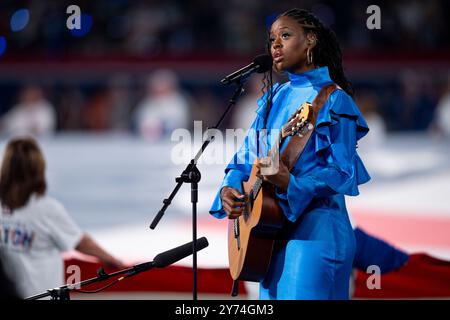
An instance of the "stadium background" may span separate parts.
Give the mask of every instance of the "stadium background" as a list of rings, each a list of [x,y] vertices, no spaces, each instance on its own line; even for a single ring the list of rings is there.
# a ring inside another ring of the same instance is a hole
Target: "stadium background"
[[[147,227],[175,184],[174,180],[185,166],[173,163],[171,153],[175,144],[168,130],[147,134],[139,129],[138,108],[146,94],[150,76],[159,70],[171,70],[179,83],[177,90],[187,101],[186,127],[193,131],[193,120],[202,120],[204,128],[213,125],[227,104],[233,88],[221,86],[219,80],[225,75],[246,64],[265,49],[266,29],[276,15],[293,6],[311,9],[335,31],[342,46],[346,73],[354,85],[357,103],[373,124],[373,130],[359,148],[373,180],[361,188],[361,195],[347,200],[353,220],[367,231],[409,252],[423,252],[450,261],[450,201],[449,123],[441,121],[440,115],[449,113],[450,75],[450,26],[445,14],[450,12],[446,1],[249,1],[104,1],[3,1],[0,5],[0,106],[2,151],[6,141],[15,133],[6,129],[8,114],[19,103],[25,88],[38,88],[54,111],[55,126],[47,132],[36,134],[48,161],[49,194],[62,201],[76,222],[109,250],[131,264],[150,260],[158,253],[191,240],[189,186],[184,186],[156,230],[152,231]],[[226,221],[217,221],[206,213],[222,177],[224,164],[201,164],[202,180],[199,186],[199,236],[207,236],[211,246],[199,253],[199,266],[203,268],[227,268]],[[77,4],[82,12],[82,30],[68,31],[66,7]],[[369,30],[366,25],[368,5],[377,4],[381,10],[381,30]],[[190,297],[173,286],[163,295],[153,292],[131,297]],[[232,115],[226,119],[225,128],[234,128]],[[255,297],[255,286],[249,285],[248,297]],[[178,266],[190,266],[191,260],[187,257]],[[181,114],[173,113],[172,118],[178,121]]]

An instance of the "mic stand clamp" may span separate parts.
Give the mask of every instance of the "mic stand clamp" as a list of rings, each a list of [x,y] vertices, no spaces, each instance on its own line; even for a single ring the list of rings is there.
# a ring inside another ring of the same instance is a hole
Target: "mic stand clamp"
[[[70,300],[70,291],[76,286],[72,285],[73,286],[67,285],[66,285],[52,289],[47,290],[48,294],[46,294],[51,296],[51,300],[59,300],[66,301]],[[99,281],[99,282],[107,279],[111,276],[110,275],[106,273],[102,266],[101,269],[100,267],[97,271],[97,277],[90,280],[89,283]],[[83,282],[79,283],[83,285]],[[95,281],[91,280],[95,279]],[[41,295],[42,297],[45,295]],[[38,298],[40,297],[35,297]]]
[[[51,300],[59,300],[66,301],[70,300],[70,296],[69,292],[70,290],[66,287],[58,287],[60,288],[56,288],[48,290],[49,293],[51,297]]]
[[[191,160],[190,164],[183,172],[180,177],[179,177],[175,179],[177,183],[181,182],[186,183],[196,183],[200,182],[201,178],[201,174],[193,160]]]

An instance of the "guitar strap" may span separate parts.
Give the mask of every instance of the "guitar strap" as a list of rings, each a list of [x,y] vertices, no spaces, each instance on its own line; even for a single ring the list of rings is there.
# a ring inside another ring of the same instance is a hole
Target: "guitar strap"
[[[280,159],[283,163],[290,171],[295,165],[298,159],[302,153],[313,131],[314,130],[308,130],[306,134],[302,137],[296,135],[292,136],[290,140],[284,149],[280,157]],[[333,83],[323,87],[318,94],[312,103],[312,110],[313,114],[311,119],[311,123],[315,126],[318,114],[320,110],[323,106],[329,97],[336,89],[341,88],[337,85]]]

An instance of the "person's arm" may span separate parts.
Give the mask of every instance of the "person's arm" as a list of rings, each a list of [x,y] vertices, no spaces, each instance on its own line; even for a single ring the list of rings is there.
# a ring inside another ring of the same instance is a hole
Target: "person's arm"
[[[53,199],[48,199],[46,205],[47,207],[43,216],[50,239],[52,239],[57,248],[62,252],[75,249],[85,254],[95,256],[104,264],[108,266],[120,268],[124,266],[122,262],[112,256],[97,244],[90,236],[80,229],[80,228],[74,221],[61,203]]]
[[[84,234],[79,242],[75,248],[76,250],[88,255],[94,256],[98,258],[102,264],[104,264],[109,267],[119,268],[123,268],[126,266],[122,262],[114,257],[105,250],[93,239],[87,234]]]
[[[408,253],[395,247],[387,242],[369,234],[360,228],[355,228],[354,231],[356,243],[356,250],[353,262],[353,267],[365,272],[369,266],[374,265],[380,267],[381,275],[398,269],[407,264],[409,257]]]
[[[230,195],[228,205],[232,208],[234,205],[234,199],[231,194],[237,194],[242,195],[243,193],[242,182],[248,180],[249,175],[252,168],[253,163],[256,158],[256,149],[255,144],[257,140],[257,130],[256,130],[258,118],[256,118],[248,132],[248,133],[242,145],[237,153],[235,154],[225,170],[225,176],[215,198],[210,210],[210,214],[217,218],[223,218],[230,214],[230,209],[228,212],[224,209],[223,196],[224,193]]]

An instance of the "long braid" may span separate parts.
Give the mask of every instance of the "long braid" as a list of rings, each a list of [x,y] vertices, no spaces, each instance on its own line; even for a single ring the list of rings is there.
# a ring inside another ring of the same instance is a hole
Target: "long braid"
[[[263,96],[267,91],[268,93],[268,97],[266,101],[264,121],[263,125],[263,129],[266,129],[268,117],[272,106],[273,90],[273,71],[271,67],[270,70],[264,73],[263,84],[262,92]],[[270,45],[269,41],[267,41],[266,48],[267,52],[269,55],[271,54],[270,49]],[[269,39],[269,30],[267,33],[267,39]]]
[[[350,81],[345,76],[342,64],[342,55],[340,45],[334,32],[323,24],[317,17],[307,10],[294,8],[280,15],[285,16],[295,19],[302,26],[306,33],[313,32],[317,38],[317,42],[312,51],[313,57],[313,61],[316,66],[327,66],[329,70],[331,79],[343,89],[348,94],[353,97],[354,92]]]
[[[266,102],[265,114],[264,119],[263,129],[266,129],[268,117],[272,106],[273,90],[273,77],[272,70],[270,70],[266,72],[265,71],[263,81],[264,87],[263,85],[262,91],[263,95],[267,92],[268,92],[268,96]]]

